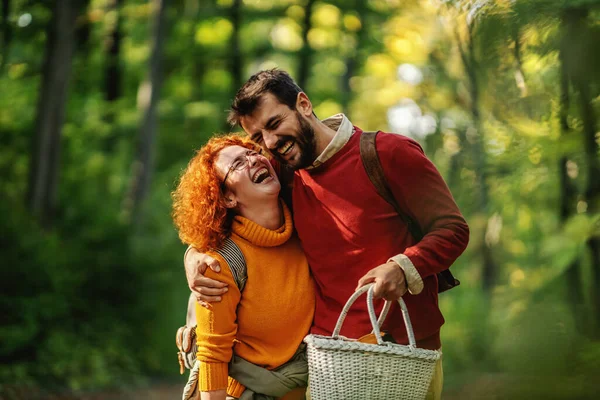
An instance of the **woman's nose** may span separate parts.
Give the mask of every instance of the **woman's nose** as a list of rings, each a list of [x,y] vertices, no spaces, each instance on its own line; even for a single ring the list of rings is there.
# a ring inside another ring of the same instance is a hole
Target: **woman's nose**
[[[247,154],[246,158],[250,167],[254,166],[257,162],[258,157],[258,153],[249,153],[251,154]]]

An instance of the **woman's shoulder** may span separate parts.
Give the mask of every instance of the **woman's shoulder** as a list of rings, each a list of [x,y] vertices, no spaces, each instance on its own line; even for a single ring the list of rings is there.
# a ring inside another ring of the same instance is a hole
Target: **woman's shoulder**
[[[221,268],[221,273],[215,273],[211,269],[210,274],[218,276],[220,274],[225,273],[241,291],[247,278],[247,269],[246,258],[242,250],[243,244],[239,242],[243,239],[234,237],[228,237],[221,245],[218,249],[209,251],[208,254],[217,260]],[[212,276],[207,275],[215,280]]]

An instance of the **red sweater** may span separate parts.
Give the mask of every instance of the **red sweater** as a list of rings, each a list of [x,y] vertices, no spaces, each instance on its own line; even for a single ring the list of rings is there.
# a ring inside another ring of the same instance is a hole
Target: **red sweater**
[[[439,172],[426,157],[418,143],[404,136],[380,132],[377,137],[377,148],[387,181],[400,207],[408,212],[426,235],[417,245],[406,225],[387,202],[377,194],[363,167],[359,150],[360,129],[357,129],[347,144],[318,168],[296,171],[293,189],[294,222],[316,283],[316,307],[312,333],[330,335],[343,306],[354,290],[359,279],[371,269],[386,262],[389,258],[402,253],[408,256],[423,279],[425,289],[418,295],[406,294],[403,298],[407,305],[418,345],[430,349],[440,348],[439,332],[444,320],[438,306],[437,280],[436,273],[448,268],[463,251],[468,243],[469,232],[468,227]],[[345,321],[341,334],[351,338],[359,338],[372,330],[364,299],[356,302]],[[392,309],[383,327],[399,343],[407,344],[407,337],[399,307],[397,303]],[[381,309],[383,300],[376,302],[377,311]]]

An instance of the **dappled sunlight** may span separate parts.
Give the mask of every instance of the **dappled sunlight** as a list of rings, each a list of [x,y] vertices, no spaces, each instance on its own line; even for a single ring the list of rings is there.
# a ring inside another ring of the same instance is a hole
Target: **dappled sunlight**
[[[359,16],[355,15],[351,13],[348,13],[344,15],[343,20],[343,24],[345,29],[351,32],[355,32],[362,28],[362,24],[360,19]]]
[[[341,13],[339,8],[333,5],[321,3],[315,7],[314,11],[312,16],[314,25],[326,28],[336,28],[339,26],[340,22]]]
[[[140,64],[146,61],[149,55],[150,47],[146,44],[141,44],[137,43],[132,40],[125,38],[123,42],[124,52],[124,56],[127,61],[134,64]]]
[[[224,46],[231,37],[233,30],[233,26],[229,20],[222,18],[217,18],[212,20],[206,21],[199,24],[196,29],[195,36],[195,40],[199,45],[208,46]]]
[[[437,127],[437,120],[431,115],[423,115],[421,110],[415,102],[409,99],[402,99],[399,103],[388,110],[388,122],[392,132],[402,133],[418,139],[422,139],[427,136],[435,132]]]
[[[207,118],[213,115],[218,112],[218,111],[214,104],[207,102],[194,102],[186,104],[184,113],[187,118],[197,119],[200,118]]]
[[[335,47],[339,42],[341,33],[337,30],[329,29],[321,27],[316,27],[311,29],[308,33],[308,41],[311,47],[317,50],[323,50]]]
[[[314,107],[315,113],[318,115],[324,115],[331,116],[342,112],[342,106],[338,103],[330,100],[322,102]]]
[[[9,78],[13,79],[15,80],[20,78],[23,77],[27,70],[27,64],[21,63],[19,64],[14,64],[10,66],[8,73]]]
[[[255,51],[258,49],[263,47],[266,43],[270,43],[270,39],[271,31],[276,24],[276,22],[268,19],[259,20],[254,21],[250,21],[245,25],[240,28],[239,38],[244,48],[250,51]]]
[[[516,269],[510,273],[510,285],[515,288],[517,288],[521,285],[525,278],[526,278],[525,273],[523,270],[516,268],[518,269]]]
[[[400,65],[397,70],[397,75],[399,79],[408,83],[412,85],[416,85],[420,84],[423,80],[423,75],[421,71],[416,65],[410,64],[405,63]]]
[[[564,1],[371,0],[365,1],[233,0],[168,2],[99,0],[64,3],[77,17],[54,26],[59,2],[11,1],[0,31],[0,150],[3,277],[10,285],[0,293],[0,304],[7,304],[0,354],[0,399],[5,381],[66,388],[75,396],[108,387],[149,386],[139,398],[150,398],[155,379],[180,387],[173,334],[184,318],[188,290],[181,261],[184,250],[171,221],[172,190],[191,156],[212,134],[239,130],[225,122],[234,94],[246,79],[262,69],[280,68],[289,71],[309,97],[318,119],[344,112],[355,126],[409,136],[418,142],[444,178],[470,227],[469,246],[451,268],[462,285],[438,297],[446,321],[442,333],[447,399],[586,399],[599,392],[600,361],[597,264],[592,248],[600,236],[600,169],[600,73],[598,0]],[[341,226],[348,239],[364,233]],[[340,192],[337,205],[342,209],[348,200]],[[54,43],[51,27],[63,35]],[[157,28],[162,3],[162,29]]]
[[[288,51],[297,51],[301,49],[303,45],[301,34],[301,28],[293,19],[284,19],[274,26],[270,34],[271,41],[274,47],[277,48]]]

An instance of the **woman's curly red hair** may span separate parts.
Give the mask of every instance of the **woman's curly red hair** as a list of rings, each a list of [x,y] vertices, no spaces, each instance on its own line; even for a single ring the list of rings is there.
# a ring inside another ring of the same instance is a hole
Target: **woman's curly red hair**
[[[177,189],[172,193],[173,205],[172,215],[174,223],[178,230],[179,236],[183,243],[192,245],[202,251],[218,248],[229,235],[233,218],[233,212],[225,206],[221,185],[221,179],[218,177],[215,162],[220,151],[227,147],[235,145],[251,149],[258,150],[258,146],[248,138],[235,134],[213,137],[195,154],[182,174]]]

